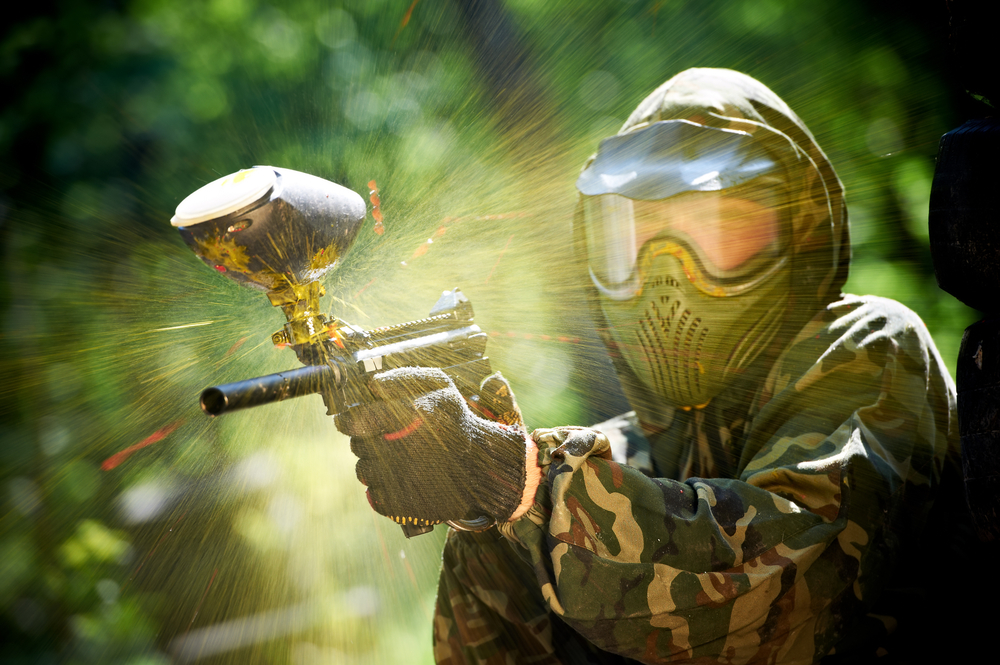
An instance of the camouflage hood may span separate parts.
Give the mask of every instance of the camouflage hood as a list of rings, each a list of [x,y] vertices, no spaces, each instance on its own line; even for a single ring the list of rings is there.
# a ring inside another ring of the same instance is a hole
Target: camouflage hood
[[[676,75],[644,99],[624,124],[619,134],[627,133],[641,126],[662,120],[687,119],[709,126],[744,131],[769,143],[790,143],[799,153],[797,163],[784,163],[793,178],[792,187],[808,195],[805,202],[793,214],[793,247],[796,257],[796,280],[807,280],[800,297],[807,299],[799,305],[811,307],[816,311],[836,298],[847,278],[850,255],[849,229],[842,185],[828,159],[800,118],[770,89],[747,75],[728,69],[693,68]]]
[[[734,419],[744,418],[770,364],[799,329],[838,297],[847,278],[850,259],[849,229],[843,187],[828,159],[800,118],[766,86],[746,75],[727,69],[693,68],[676,75],[646,97],[619,130],[620,135],[662,120],[682,119],[708,126],[743,131],[768,144],[782,147],[774,153],[781,155],[793,191],[802,192],[800,204],[793,209],[791,223],[792,240],[793,290],[785,316],[786,323],[773,348],[758,359],[757,366],[715,406],[697,414],[677,412],[648,391],[615,352],[596,295],[592,293],[592,310],[599,332],[610,351],[625,393],[652,441],[667,429],[676,430],[680,421],[692,420],[686,428],[689,439],[702,439],[697,457],[706,457],[703,430],[730,429]],[[722,472],[713,462],[701,470],[707,473],[712,469]],[[679,440],[671,435],[672,446]]]

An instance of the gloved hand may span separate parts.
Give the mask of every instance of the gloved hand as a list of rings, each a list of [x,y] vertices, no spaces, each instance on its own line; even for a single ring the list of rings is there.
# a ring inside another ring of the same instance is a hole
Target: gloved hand
[[[356,468],[358,479],[368,487],[368,500],[376,511],[399,523],[423,525],[486,516],[505,522],[525,503],[526,471],[534,472],[532,494],[538,481],[534,444],[526,432],[509,386],[498,372],[483,381],[476,409],[509,425],[476,415],[449,377],[438,368],[406,367],[375,374],[370,387],[378,401],[350,408],[336,418],[337,429],[351,437],[351,449],[359,458]]]

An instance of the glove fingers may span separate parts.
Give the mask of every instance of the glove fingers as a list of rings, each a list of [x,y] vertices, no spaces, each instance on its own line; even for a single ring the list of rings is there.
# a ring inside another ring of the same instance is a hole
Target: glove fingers
[[[391,451],[380,445],[381,441],[377,439],[363,438],[351,438],[351,450],[359,458],[355,468],[358,480],[365,486],[380,486],[385,484],[387,480],[392,481],[392,464],[394,460],[390,459]]]
[[[359,459],[356,468],[358,479],[364,484],[370,487],[383,484],[390,485],[411,482],[407,479],[419,478],[424,480],[446,478],[441,467],[441,459],[449,454],[449,449],[455,442],[443,438],[428,430],[428,425],[419,414],[412,413],[412,419],[410,423],[398,431],[383,433],[378,432],[350,437],[350,449]],[[454,484],[461,479],[450,478],[446,481],[434,480],[433,484]]]
[[[370,385],[376,402],[353,407],[337,417],[337,429],[351,436],[351,449],[358,457],[355,474],[368,487],[367,494],[375,511],[396,520],[443,521],[467,516],[470,512],[504,517],[515,511],[525,482],[525,442],[517,403],[505,379],[497,373],[479,385],[491,421],[476,416],[450,379],[440,369],[411,367],[392,370],[372,376]]]
[[[374,402],[353,407],[338,415],[335,420],[338,430],[351,437],[365,437],[378,436],[398,432],[407,428],[418,415],[411,400],[397,400],[388,402]]]
[[[441,522],[456,518],[454,505],[464,505],[469,501],[464,491],[444,478],[428,477],[400,470],[389,477],[366,477],[368,487],[367,494],[372,507],[379,513],[398,521],[402,518],[415,518],[432,522]]]
[[[478,408],[486,417],[503,424],[523,426],[523,418],[510,385],[500,372],[496,372],[483,380],[480,387]]]
[[[386,401],[412,399],[420,395],[453,386],[451,379],[440,368],[424,367],[403,367],[376,374],[372,378],[370,386],[373,395]]]

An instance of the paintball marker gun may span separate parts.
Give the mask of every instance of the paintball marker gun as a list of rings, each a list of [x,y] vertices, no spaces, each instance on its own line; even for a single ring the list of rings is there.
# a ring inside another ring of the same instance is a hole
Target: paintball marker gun
[[[487,336],[473,322],[472,304],[457,288],[444,292],[425,319],[368,330],[319,313],[319,299],[325,292],[319,280],[338,264],[353,242],[367,213],[364,201],[357,193],[324,179],[296,171],[260,165],[217,179],[181,201],[171,222],[197,256],[223,276],[265,293],[272,304],[282,308],[288,322],[271,337],[277,348],[291,347],[304,367],[205,389],[200,400],[202,411],[212,416],[314,393],[321,395],[332,417],[355,405],[374,400],[367,386],[370,374],[402,366],[439,367],[449,375],[462,393],[475,402],[480,381],[491,373],[489,359],[484,355]],[[492,523],[488,517],[448,522],[458,529],[479,530]],[[434,527],[403,524],[407,537],[429,532]]]

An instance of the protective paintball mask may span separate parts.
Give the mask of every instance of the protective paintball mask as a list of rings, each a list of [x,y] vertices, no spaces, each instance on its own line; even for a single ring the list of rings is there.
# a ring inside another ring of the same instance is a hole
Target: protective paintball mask
[[[603,141],[597,154],[576,183],[583,196],[583,212],[590,276],[601,297],[600,304],[618,350],[641,381],[666,400],[682,408],[701,408],[739,375],[765,349],[779,329],[789,293],[791,235],[788,186],[781,163],[750,133],[702,126],[685,120],[660,121],[641,129]]]

